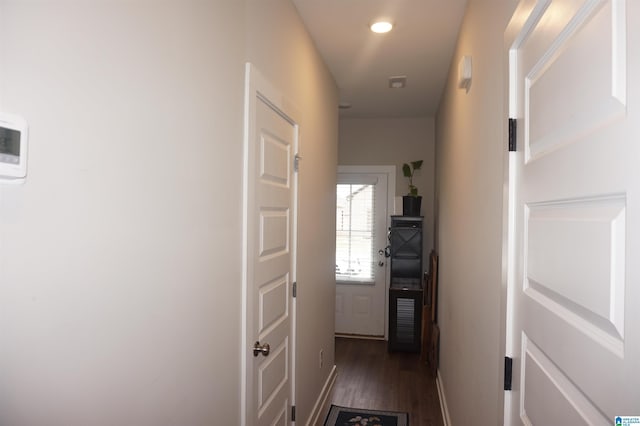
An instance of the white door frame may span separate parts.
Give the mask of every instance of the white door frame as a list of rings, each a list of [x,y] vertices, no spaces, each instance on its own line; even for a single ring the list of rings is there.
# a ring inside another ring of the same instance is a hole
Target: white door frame
[[[339,165],[337,169],[337,174],[346,173],[366,173],[385,174],[387,177],[387,209],[386,228],[390,228],[390,216],[395,213],[396,170],[396,165],[363,165],[359,166]],[[384,325],[384,339],[388,341],[388,317],[390,274],[389,262],[385,260],[385,302]]]
[[[251,399],[253,394],[252,379],[249,375],[248,364],[253,356],[250,334],[253,321],[255,303],[251,299],[251,287],[248,279],[249,273],[248,215],[249,197],[249,154],[254,145],[252,142],[256,136],[256,99],[261,98],[280,114],[295,126],[297,130],[295,148],[297,147],[296,158],[300,152],[299,128],[300,124],[298,111],[289,100],[266,79],[252,63],[247,62],[245,66],[243,161],[242,254],[242,315],[241,338],[241,369],[240,422],[241,426],[253,426],[253,405]],[[296,405],[296,298],[290,296],[290,350],[291,370],[290,381],[290,397],[291,407]],[[298,173],[293,173],[292,183],[293,187],[291,251],[292,259],[291,282],[295,282],[297,278],[297,261],[298,185]]]

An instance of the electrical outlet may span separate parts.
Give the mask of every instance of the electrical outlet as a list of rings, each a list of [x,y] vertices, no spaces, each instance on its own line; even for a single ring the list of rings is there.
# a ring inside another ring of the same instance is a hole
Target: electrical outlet
[[[319,368],[322,368],[324,364],[323,355],[323,351],[324,350],[320,349],[319,354]]]

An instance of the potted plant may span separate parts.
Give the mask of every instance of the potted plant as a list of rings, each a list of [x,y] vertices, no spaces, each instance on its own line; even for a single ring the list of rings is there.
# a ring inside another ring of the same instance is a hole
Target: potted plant
[[[422,197],[418,195],[418,188],[413,183],[413,178],[415,171],[420,169],[423,163],[422,159],[417,161],[413,161],[409,163],[404,163],[402,167],[404,177],[409,178],[409,193],[403,197],[403,216],[420,216],[421,204]]]

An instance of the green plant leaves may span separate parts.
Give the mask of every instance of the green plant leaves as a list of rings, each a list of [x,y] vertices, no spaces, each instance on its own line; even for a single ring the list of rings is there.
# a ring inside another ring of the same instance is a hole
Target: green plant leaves
[[[410,164],[404,163],[402,167],[404,177],[407,177],[409,180],[409,195],[414,197],[418,195],[418,188],[414,185],[412,180],[415,170],[419,170],[423,164],[423,160],[411,161]]]
[[[412,171],[409,165],[410,164],[404,163],[402,167],[404,177],[410,178],[412,175]]]

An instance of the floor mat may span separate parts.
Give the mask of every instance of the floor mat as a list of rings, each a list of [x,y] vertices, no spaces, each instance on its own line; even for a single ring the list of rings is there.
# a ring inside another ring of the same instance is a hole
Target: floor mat
[[[401,412],[385,411],[361,409],[332,405],[326,420],[323,426],[408,426],[408,414]]]

